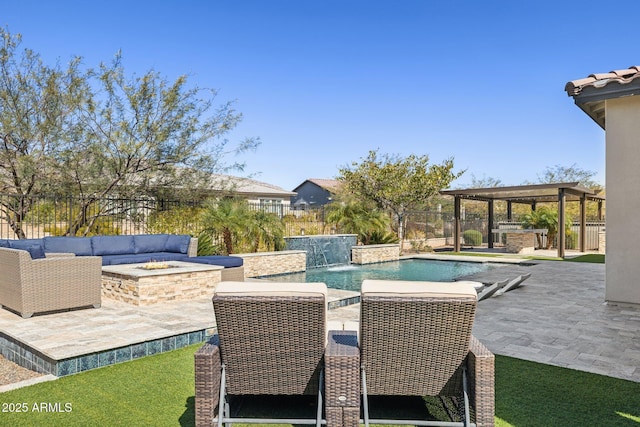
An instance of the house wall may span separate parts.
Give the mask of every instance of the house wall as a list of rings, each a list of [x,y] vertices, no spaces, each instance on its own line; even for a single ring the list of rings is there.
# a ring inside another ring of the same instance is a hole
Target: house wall
[[[315,207],[324,205],[330,202],[331,193],[312,182],[307,181],[295,189],[298,194],[291,199],[292,204],[301,199],[309,203],[310,207]]]
[[[635,96],[606,100],[606,173],[607,205],[606,231],[607,235],[606,260],[606,300],[612,303],[618,302],[640,304],[640,270],[638,236],[640,228],[640,98]]]
[[[290,197],[286,196],[252,196],[246,198],[248,203],[257,205],[266,200],[270,201],[272,200],[276,200],[286,209],[290,209]]]

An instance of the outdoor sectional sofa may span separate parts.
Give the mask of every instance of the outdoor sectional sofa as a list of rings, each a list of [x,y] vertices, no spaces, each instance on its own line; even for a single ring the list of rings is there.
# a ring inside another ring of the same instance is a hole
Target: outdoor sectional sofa
[[[100,256],[102,260],[102,266],[110,265],[174,261],[181,261],[223,266],[222,280],[244,280],[243,258],[231,256],[197,256],[197,238],[193,238],[187,235],[153,234],[139,235],[102,236],[82,237],[45,237],[40,239],[0,240],[0,247],[27,250],[33,259],[44,258],[52,255],[59,256],[63,254],[79,256]]]
[[[134,263],[182,261],[222,266],[221,279],[227,281],[244,281],[243,258],[227,256],[197,256],[197,239],[186,235],[153,234],[155,235],[142,235],[77,237],[45,237],[41,239],[0,240],[0,306],[5,306],[27,317],[34,313],[89,306],[100,307],[101,266]],[[42,301],[35,305],[34,300]]]

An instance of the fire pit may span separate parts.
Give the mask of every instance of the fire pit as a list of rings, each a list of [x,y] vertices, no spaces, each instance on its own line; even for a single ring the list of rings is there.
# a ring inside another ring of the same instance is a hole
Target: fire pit
[[[213,265],[174,261],[170,263],[158,262],[139,264],[108,265],[102,267],[102,296],[136,305],[149,305],[169,301],[194,299],[205,295],[212,296],[216,285],[221,281],[221,272],[224,267]]]

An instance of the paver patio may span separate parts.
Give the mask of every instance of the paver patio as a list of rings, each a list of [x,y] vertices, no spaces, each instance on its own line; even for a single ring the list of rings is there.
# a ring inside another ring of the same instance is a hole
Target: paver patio
[[[492,282],[527,272],[533,273],[522,287],[499,297],[491,298],[479,303],[473,332],[493,353],[611,376],[640,382],[640,307],[610,306],[604,303],[604,264],[594,264],[542,261],[532,266],[506,265],[468,277],[473,280]],[[59,360],[128,346],[132,346],[132,359],[138,343],[165,340],[168,346],[188,345],[188,341],[171,341],[171,337],[180,335],[189,337],[203,331],[212,332],[215,327],[210,297],[204,297],[189,301],[174,301],[147,307],[137,307],[104,298],[102,308],[52,314],[25,319],[5,310],[0,310],[0,335],[24,342],[37,351]],[[358,320],[359,304],[329,310],[329,320]],[[343,291],[332,291],[333,300],[356,294]]]

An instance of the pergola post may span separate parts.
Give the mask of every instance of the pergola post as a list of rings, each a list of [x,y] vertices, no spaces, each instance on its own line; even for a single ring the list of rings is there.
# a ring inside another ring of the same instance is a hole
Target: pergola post
[[[487,230],[488,237],[487,235],[488,241],[488,248],[493,248],[494,246],[494,242],[492,230],[495,227],[493,226],[494,220],[494,201],[489,199],[488,204],[488,232]]]
[[[580,252],[586,252],[586,195],[582,194],[580,198],[580,233],[579,237],[580,245]]]
[[[565,212],[566,196],[564,188],[559,188],[558,191],[558,245],[557,249],[558,251],[558,257],[564,258],[565,254],[566,235],[565,232]]]
[[[460,252],[461,248],[460,246],[461,230],[461,201],[460,197],[455,196],[454,199],[454,252]]]
[[[601,221],[602,221],[602,209],[603,205],[602,201],[598,201],[598,205],[597,210],[598,220]]]
[[[512,202],[513,201],[509,200],[507,202],[507,219],[510,223],[512,219]]]

